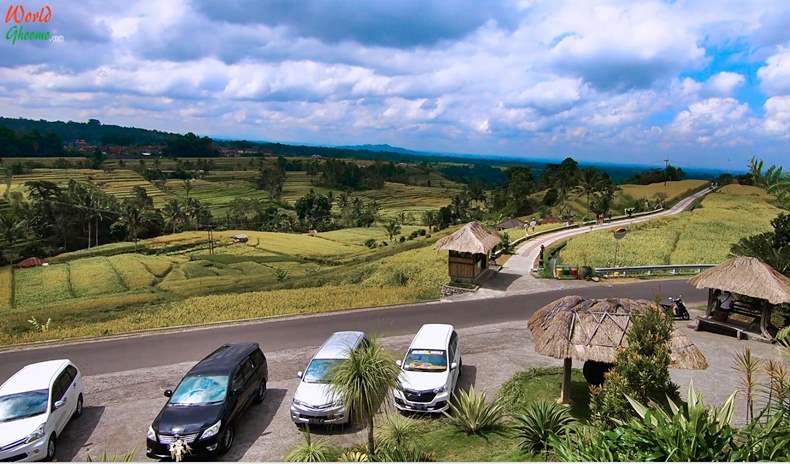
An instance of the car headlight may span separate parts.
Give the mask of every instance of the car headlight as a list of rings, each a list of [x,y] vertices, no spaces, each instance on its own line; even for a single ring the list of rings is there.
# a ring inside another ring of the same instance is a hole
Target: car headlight
[[[156,434],[152,426],[149,426],[149,428],[147,432],[147,439],[154,441],[158,440],[157,439]]]
[[[216,423],[205,430],[201,435],[201,439],[209,438],[214,436],[219,432],[221,424],[221,420]]]
[[[25,441],[26,444],[31,443],[40,439],[44,437],[45,433],[45,424],[41,424],[36,430],[29,435]]]
[[[446,385],[443,385],[443,386],[433,389],[433,392],[439,394],[437,393],[442,393],[446,391],[447,390]]]
[[[293,404],[300,406],[304,406],[309,407],[310,405],[304,402],[297,399],[293,399]]]

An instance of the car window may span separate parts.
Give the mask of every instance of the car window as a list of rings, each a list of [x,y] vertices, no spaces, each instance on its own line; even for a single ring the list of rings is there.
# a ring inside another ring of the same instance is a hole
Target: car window
[[[74,380],[76,377],[77,373],[77,369],[72,365],[68,365],[65,370],[69,378],[70,382]]]
[[[264,356],[260,350],[253,351],[252,358],[255,365],[255,366],[259,366],[263,364],[265,360]]]
[[[233,390],[239,389],[243,388],[245,381],[245,369],[241,366],[236,372],[232,379],[231,386]]]
[[[191,375],[184,378],[170,398],[170,404],[187,406],[217,403],[224,401],[226,394],[228,383],[228,377],[220,375]]]
[[[46,413],[49,393],[48,389],[31,391],[0,396],[0,423],[12,421],[31,417]]]
[[[451,361],[455,360],[456,351],[457,351],[458,338],[456,332],[453,332],[449,343],[449,358]]]
[[[54,383],[53,392],[53,402],[62,399],[68,389],[71,382],[67,372],[63,370]]]
[[[303,376],[303,381],[307,383],[328,383],[333,370],[338,365],[343,361],[340,359],[312,359]]]
[[[409,371],[423,371],[428,372],[443,371],[447,369],[447,356],[444,350],[413,349],[409,351],[403,364],[403,369]]]

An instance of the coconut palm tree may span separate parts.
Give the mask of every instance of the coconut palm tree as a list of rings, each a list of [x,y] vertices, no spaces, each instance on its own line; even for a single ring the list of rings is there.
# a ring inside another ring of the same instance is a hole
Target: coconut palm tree
[[[176,199],[170,199],[167,204],[163,207],[162,212],[165,223],[167,227],[171,228],[172,233],[176,233],[186,220],[186,213],[181,202]]]
[[[374,339],[367,344],[349,353],[349,357],[337,366],[331,374],[331,388],[347,408],[355,419],[366,424],[368,433],[368,455],[375,455],[374,422],[374,417],[384,403],[392,397],[392,389],[397,386],[399,370],[393,357]]]
[[[586,168],[581,171],[578,180],[579,184],[576,188],[577,191],[586,197],[587,210],[591,210],[591,199],[594,194],[600,190],[602,179],[600,172],[593,168]]]

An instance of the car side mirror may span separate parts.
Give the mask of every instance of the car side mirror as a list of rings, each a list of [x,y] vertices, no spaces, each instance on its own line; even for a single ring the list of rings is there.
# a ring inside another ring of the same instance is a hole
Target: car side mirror
[[[172,390],[168,389],[164,391],[164,396],[168,398],[170,398],[171,397],[173,393]]]
[[[59,400],[54,403],[53,410],[56,410],[64,406],[65,404],[65,400],[61,399],[62,400]]]
[[[395,361],[397,366],[402,367],[402,362],[401,360],[397,360]]]
[[[458,368],[458,364],[456,362],[452,362],[454,363],[451,363],[450,369],[453,370],[457,369]]]
[[[303,375],[303,371],[298,371],[296,375],[298,379],[301,379]]]

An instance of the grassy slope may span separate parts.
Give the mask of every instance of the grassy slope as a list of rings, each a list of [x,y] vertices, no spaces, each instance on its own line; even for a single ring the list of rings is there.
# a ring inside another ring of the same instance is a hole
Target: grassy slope
[[[3,311],[11,309],[13,305],[13,268],[9,265],[4,267],[0,268],[0,311]]]
[[[660,219],[628,227],[628,234],[619,243],[617,265],[681,264],[718,263],[726,259],[731,245],[741,238],[771,229],[769,221],[781,211],[771,204],[771,197],[762,190],[750,186],[730,185],[707,196],[696,209],[670,218]],[[561,254],[561,261],[568,264],[598,266],[614,265],[615,241],[609,231],[599,231],[571,239]]]

